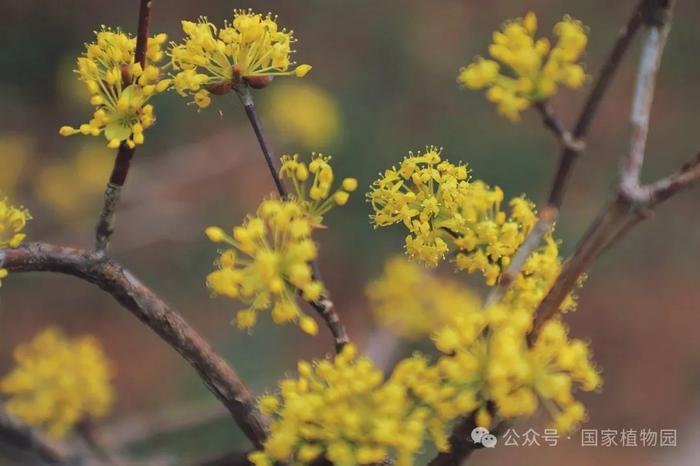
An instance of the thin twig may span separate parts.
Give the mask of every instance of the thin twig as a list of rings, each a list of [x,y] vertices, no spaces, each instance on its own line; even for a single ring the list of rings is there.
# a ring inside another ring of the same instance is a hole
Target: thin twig
[[[95,252],[41,243],[30,243],[19,248],[4,250],[3,266],[12,272],[48,271],[71,275],[94,284],[110,294],[122,305],[153,330],[174,349],[197,371],[204,383],[227,408],[243,431],[256,447],[260,447],[266,436],[267,422],[257,411],[252,394],[235,372],[221,356],[217,354],[208,342],[200,335],[175,311],[120,264]]]
[[[0,406],[0,441],[17,449],[33,453],[46,462],[50,464],[68,464],[72,458],[68,448],[64,445],[47,438],[42,434],[7,413]]]
[[[129,170],[131,161],[136,148],[131,148],[123,141],[118,150],[111,175],[105,191],[103,208],[99,216],[96,228],[96,251],[106,255],[110,239],[114,231],[116,218],[116,210]],[[137,39],[135,51],[135,61],[145,69],[152,3],[154,0],[140,0],[140,5],[138,18]]]
[[[246,83],[242,83],[235,89],[245,109],[246,114],[255,133],[271,175],[281,198],[286,198],[288,194],[279,173],[279,162],[271,153],[261,126],[250,87]],[[338,354],[350,340],[346,330],[337,313],[333,302],[327,294],[317,300],[308,302],[324,320],[334,339],[335,350]],[[321,280],[321,274],[319,262],[315,260],[310,262],[315,280]]]
[[[535,106],[542,118],[544,126],[552,132],[561,144],[563,148],[576,152],[582,152],[585,148],[585,144],[583,141],[575,139],[570,131],[566,128],[564,124],[556,113],[552,108],[549,101],[536,102]]]
[[[484,307],[488,307],[496,303],[501,300],[507,291],[515,277],[520,273],[530,255],[539,247],[543,239],[550,230],[556,217],[556,210],[546,205],[539,213],[539,218],[532,230],[511,260],[506,269],[501,275],[497,284],[491,289],[484,302]]]
[[[238,93],[245,110],[247,116],[253,129],[276,187],[281,198],[286,198],[288,193],[281,179],[279,172],[279,161],[272,155],[263,132],[262,127],[256,109],[252,95],[251,88],[247,85],[243,84],[239,87],[243,88]]]

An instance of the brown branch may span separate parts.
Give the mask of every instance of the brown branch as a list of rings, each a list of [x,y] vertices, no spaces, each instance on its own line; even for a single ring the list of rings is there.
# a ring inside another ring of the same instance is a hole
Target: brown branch
[[[236,87],[236,92],[242,103],[260,146],[271,175],[281,198],[287,197],[288,193],[279,174],[279,162],[271,153],[261,126],[254,103],[250,86],[243,82]],[[340,352],[345,345],[350,341],[346,330],[337,313],[333,302],[328,294],[317,300],[308,302],[322,318],[333,336],[336,352]],[[310,263],[313,270],[314,279],[321,280],[320,267],[316,259]]]
[[[50,464],[69,464],[72,458],[68,448],[64,445],[47,438],[42,434],[7,413],[0,406],[0,441],[19,450],[30,452],[36,455],[44,461]]]
[[[556,113],[552,108],[548,101],[536,102],[535,107],[541,115],[544,126],[554,134],[563,148],[577,153],[582,152],[585,148],[585,144],[583,141],[575,139],[570,131],[566,128],[564,124]]]
[[[263,132],[261,124],[255,106],[250,87],[245,84],[241,84],[240,88],[237,92],[244,106],[246,114],[253,129],[265,159],[267,165],[274,182],[277,190],[281,198],[286,198],[288,193],[281,179],[279,172],[280,169],[278,160],[272,155]]]
[[[266,420],[257,412],[252,394],[225,360],[215,352],[208,342],[193,329],[182,317],[120,264],[95,252],[41,243],[31,243],[16,249],[8,249],[0,254],[0,264],[11,272],[49,271],[71,275],[94,284],[110,294],[122,305],[154,331],[186,360],[198,373],[207,387],[227,408],[243,431],[256,447],[260,447],[266,436]]]
[[[651,106],[653,100],[655,79],[670,27],[670,12],[674,1],[660,0],[649,0],[643,4],[643,17],[647,30],[638,71],[630,114],[631,134],[629,152],[623,156],[617,198],[604,209],[585,234],[573,256],[566,262],[559,277],[538,307],[530,339],[534,338],[544,322],[556,314],[560,305],[574,287],[581,274],[585,272],[595,259],[612,244],[618,241],[643,219],[649,217],[649,212],[655,205],[696,181],[700,176],[700,157],[696,158],[682,167],[677,173],[647,186],[640,186],[640,179],[644,158]]]
[[[131,148],[123,141],[118,150],[112,172],[104,194],[104,204],[98,219],[98,223],[96,227],[96,250],[106,255],[110,239],[114,231],[116,218],[116,210],[124,184],[128,175],[131,160],[136,148]],[[145,69],[151,14],[152,0],[140,0],[135,55],[135,60]]]

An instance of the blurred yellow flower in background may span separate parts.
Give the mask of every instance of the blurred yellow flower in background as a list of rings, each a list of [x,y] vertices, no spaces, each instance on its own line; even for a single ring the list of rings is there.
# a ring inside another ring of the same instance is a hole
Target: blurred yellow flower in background
[[[18,186],[21,181],[23,173],[29,164],[32,154],[32,144],[30,139],[19,133],[10,132],[0,134],[0,153],[2,156],[2,170],[0,170],[0,190],[6,195],[13,195]]]
[[[49,435],[58,438],[64,436],[75,424],[88,417],[97,418],[104,416],[113,404],[114,394],[111,384],[112,374],[111,366],[98,341],[93,336],[66,337],[58,328],[48,328],[28,343],[20,344],[14,351],[15,368],[0,381],[0,392],[8,397],[5,403],[7,411],[30,425],[44,428]]]
[[[46,164],[35,179],[34,187],[37,198],[41,201],[64,222],[68,224],[80,219],[87,214],[94,213],[92,207],[99,203],[113,163],[113,154],[106,146],[92,141],[83,144],[73,157],[65,157],[61,160]]]
[[[395,256],[386,261],[382,276],[371,282],[366,289],[375,318],[380,325],[405,338],[412,339],[423,338],[447,324],[452,322],[456,314],[462,310],[481,309],[481,300],[479,295],[456,281],[432,275],[428,269],[402,256]],[[416,290],[422,290],[417,295]]]
[[[306,148],[323,147],[337,140],[341,134],[341,115],[337,103],[332,96],[321,87],[305,82],[294,82],[281,84],[270,89],[264,102],[265,113],[272,126],[286,142],[302,146]]]

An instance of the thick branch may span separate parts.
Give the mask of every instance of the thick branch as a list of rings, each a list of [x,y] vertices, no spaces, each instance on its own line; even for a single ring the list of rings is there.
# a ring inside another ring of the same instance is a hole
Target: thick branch
[[[122,305],[153,330],[182,356],[198,373],[206,385],[231,413],[237,423],[255,446],[260,447],[266,436],[266,422],[256,410],[252,394],[225,360],[217,354],[205,339],[201,336],[176,312],[136,278],[133,274],[111,259],[89,251],[33,242],[16,249],[5,250],[0,256],[0,263],[11,272],[49,271],[72,275],[96,285],[110,294]]]
[[[68,449],[63,445],[53,441],[45,437],[40,433],[8,414],[0,407],[0,441],[15,448],[33,453],[49,464],[68,464],[71,459]]]

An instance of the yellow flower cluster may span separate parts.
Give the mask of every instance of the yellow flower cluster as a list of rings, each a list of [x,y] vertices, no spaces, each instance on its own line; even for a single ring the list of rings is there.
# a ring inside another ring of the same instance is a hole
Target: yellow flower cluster
[[[302,311],[297,303],[296,294],[298,289],[303,299],[309,301],[319,300],[325,290],[322,283],[314,279],[310,262],[317,257],[317,247],[311,237],[312,225],[302,206],[298,202],[269,199],[262,202],[254,216],[248,216],[243,225],[234,228],[231,236],[219,227],[208,227],[205,232],[212,242],[228,244],[231,248],[222,251],[217,261],[218,268],[207,276],[207,284],[217,294],[240,300],[250,306],[238,311],[236,321],[239,328],[250,329],[256,324],[258,310],[272,308],[272,318],[275,323],[296,322],[304,332],[315,336],[318,330],[316,322]]]
[[[537,217],[534,204],[523,196],[514,198],[509,202],[510,212],[509,216],[502,210],[503,192],[499,187],[490,187],[481,181],[476,181],[470,184],[470,192],[462,205],[461,214],[465,222],[456,232],[457,236],[453,241],[459,251],[455,261],[458,269],[470,272],[480,271],[486,280],[487,285],[491,286],[495,285],[503,269],[509,264],[511,259],[536,223]]]
[[[459,315],[453,323],[436,332],[433,337],[436,347],[444,354],[435,365],[445,386],[453,389],[455,393],[471,397],[480,408],[477,412],[477,422],[484,427],[490,427],[492,414],[502,419],[532,415],[541,402],[552,417],[554,426],[563,434],[574,429],[585,419],[585,407],[573,397],[574,390],[592,391],[601,385],[600,376],[591,362],[587,345],[579,340],[569,340],[565,326],[560,320],[551,320],[544,325],[532,347],[528,346],[526,335],[532,324],[531,310],[510,308],[497,304],[484,312],[474,307]],[[489,401],[495,407],[492,413],[486,408]]]
[[[583,67],[577,63],[587,44],[587,30],[581,22],[566,16],[554,26],[554,33],[558,40],[553,48],[547,38],[534,39],[534,35],[537,29],[537,19],[534,13],[528,12],[525,17],[506,22],[500,31],[493,32],[493,42],[488,49],[493,60],[479,57],[470,65],[460,70],[458,81],[468,88],[473,89],[488,88],[487,98],[497,105],[499,113],[513,121],[518,121],[520,112],[526,109],[534,102],[543,100],[553,96],[561,85],[574,89],[580,88],[583,84],[586,76]],[[509,68],[505,74],[501,69],[501,64]]]
[[[504,194],[500,187],[491,187],[479,180],[469,180],[467,167],[461,164],[455,165],[442,159],[441,151],[429,146],[424,153],[409,153],[398,169],[394,167],[385,171],[381,178],[374,182],[367,196],[375,213],[371,216],[376,228],[401,223],[410,231],[405,241],[407,255],[432,268],[450,251],[454,254],[456,268],[471,273],[478,272],[483,275],[488,286],[494,286],[536,223],[537,215],[534,204],[523,195],[510,200],[508,213],[502,209]],[[561,269],[558,245],[549,234],[545,245],[533,252],[510,288],[504,302],[514,307],[522,307],[533,310],[553,284]],[[572,294],[561,306],[562,311],[575,308],[575,299]]]
[[[366,357],[357,357],[355,347],[349,343],[333,361],[323,360],[313,364],[303,361],[298,364],[299,378],[280,381],[280,395],[266,395],[261,398],[260,407],[263,413],[273,417],[269,435],[263,450],[251,453],[248,458],[257,466],[271,466],[276,463],[310,464],[319,459],[324,458],[337,465],[379,464],[386,458],[395,458],[398,466],[411,466],[413,457],[423,444],[425,426],[429,421],[429,410],[417,404],[405,384],[398,380],[385,381],[382,372]]]
[[[8,412],[30,425],[40,427],[53,437],[62,437],[77,423],[86,418],[98,418],[104,416],[113,404],[114,394],[110,381],[112,377],[112,369],[99,343],[92,336],[85,336],[69,339],[58,329],[50,328],[43,331],[30,342],[19,345],[14,352],[16,367],[0,381],[0,391],[9,398],[4,402]]]
[[[334,172],[329,162],[332,157],[313,153],[311,161],[307,163],[300,160],[297,154],[292,156],[284,155],[281,159],[280,175],[290,180],[293,184],[297,201],[304,211],[310,217],[313,227],[322,224],[323,216],[336,205],[341,206],[345,205],[349,198],[349,194],[357,189],[358,181],[354,178],[346,178],[342,180],[341,187],[331,192],[334,179]]]
[[[292,31],[278,28],[277,19],[269,14],[265,16],[254,13],[250,10],[235,10],[232,24],[225,23],[223,28],[219,29],[202,16],[198,22],[182,21],[182,28],[187,37],[182,44],[173,44],[170,53],[172,65],[177,72],[174,78],[175,89],[182,95],[194,94],[195,103],[202,109],[210,104],[210,93],[217,94],[227,93],[237,86],[241,77],[253,87],[264,86],[273,76],[292,75],[303,77],[310,71],[311,65],[300,65],[290,71],[290,56],[293,51],[291,47],[295,41]]]
[[[96,136],[102,133],[107,140],[109,148],[118,148],[123,141],[131,148],[144,142],[143,131],[155,123],[153,108],[148,102],[153,95],[166,91],[170,85],[170,80],[161,78],[161,70],[158,64],[165,56],[161,49],[168,37],[163,33],[148,39],[145,67],[135,61],[136,39],[120,31],[103,27],[96,35],[97,41],[86,45],[86,51],[83,56],[78,58],[78,73],[91,95],[90,103],[96,107],[92,119],[78,128],[65,126],[60,129],[60,134],[68,136],[80,133],[86,135]]]
[[[14,248],[20,245],[26,236],[23,230],[27,222],[31,217],[29,212],[26,208],[12,206],[5,197],[0,200],[0,249],[7,248]],[[0,287],[2,278],[7,277],[8,271],[0,266]]]
[[[600,376],[590,360],[590,352],[587,345],[579,340],[568,340],[566,328],[560,320],[549,320],[542,328],[532,348],[528,348],[522,334],[512,329],[493,333],[489,347],[491,359],[488,363],[486,374],[489,390],[501,416],[506,417],[529,415],[535,411],[539,400],[553,418],[553,424],[560,432],[565,433],[575,429],[585,419],[586,413],[583,404],[574,399],[572,392],[576,388],[586,392],[600,388],[601,382]]]
[[[416,340],[426,336],[452,321],[455,315],[462,309],[478,308],[480,304],[480,296],[453,280],[432,275],[421,266],[401,256],[397,256],[388,260],[385,264],[382,276],[369,284],[366,290],[375,318],[380,325],[405,338]]]
[[[398,223],[403,223],[410,233],[405,240],[407,253],[417,260],[430,266],[435,266],[450,249],[446,240],[464,221],[459,211],[469,192],[468,171],[466,165],[455,165],[441,158],[441,150],[431,145],[424,152],[415,154],[411,152],[404,159],[398,169],[394,167],[386,170],[380,179],[376,180],[367,196],[375,213],[370,217],[376,226],[387,226]]]

